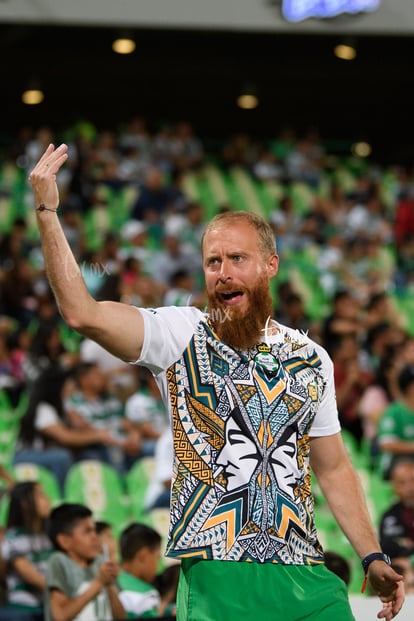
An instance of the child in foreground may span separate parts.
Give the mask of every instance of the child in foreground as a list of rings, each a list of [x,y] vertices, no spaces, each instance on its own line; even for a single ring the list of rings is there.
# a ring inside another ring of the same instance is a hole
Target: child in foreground
[[[107,621],[125,618],[124,609],[118,597],[116,582],[118,567],[114,561],[104,560],[99,554],[100,544],[91,510],[84,505],[65,503],[53,509],[50,518],[49,535],[56,551],[49,559],[46,578],[47,592],[45,607],[45,621]]]
[[[118,579],[120,590],[119,596],[127,614],[127,618],[148,618],[161,616],[161,601],[160,594],[152,584],[157,573],[161,550],[161,535],[151,527],[138,523],[131,523],[121,534],[120,540],[121,570]]]

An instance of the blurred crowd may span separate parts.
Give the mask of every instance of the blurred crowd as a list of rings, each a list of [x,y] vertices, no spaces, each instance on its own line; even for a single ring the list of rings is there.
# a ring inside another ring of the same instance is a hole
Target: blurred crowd
[[[213,167],[222,180],[236,170],[246,174],[258,196],[266,197],[259,207],[274,229],[282,265],[273,287],[276,321],[306,331],[326,348],[333,359],[339,416],[342,424],[366,454],[371,469],[387,479],[399,458],[414,458],[414,171],[398,165],[385,168],[358,157],[330,154],[314,127],[301,135],[287,128],[267,140],[255,140],[244,132],[226,138],[219,147],[207,148],[188,121],[163,125],[156,131],[150,131],[144,118],[135,117],[122,129],[100,131],[85,121],[56,136],[50,128],[22,129],[15,141],[4,149],[0,171],[1,236],[0,241],[0,384],[2,412],[18,411],[19,429],[12,451],[2,451],[3,476],[7,479],[14,464],[30,462],[43,465],[54,473],[63,492],[67,473],[75,461],[98,458],[125,474],[140,458],[153,455],[159,461],[159,476],[148,506],[167,506],[171,444],[167,415],[150,373],[119,361],[92,342],[81,338],[62,323],[47,281],[33,217],[33,203],[26,176],[49,143],[68,142],[70,159],[57,177],[61,196],[59,215],[67,237],[82,270],[87,287],[98,300],[118,300],[138,306],[191,305],[205,308],[200,242],[205,225],[213,212],[241,208],[234,193],[234,201],[209,200],[209,206],[193,188],[206,185],[206,169]]]

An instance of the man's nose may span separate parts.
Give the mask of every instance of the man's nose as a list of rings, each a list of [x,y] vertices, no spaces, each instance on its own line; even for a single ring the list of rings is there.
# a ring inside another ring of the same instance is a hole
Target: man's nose
[[[219,276],[219,281],[224,282],[230,279],[231,279],[231,272],[229,262],[225,260],[224,259],[221,263],[220,267]]]

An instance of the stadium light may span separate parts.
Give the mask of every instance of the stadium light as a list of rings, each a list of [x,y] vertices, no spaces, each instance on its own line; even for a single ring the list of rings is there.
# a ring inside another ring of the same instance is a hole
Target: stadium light
[[[136,44],[134,40],[128,33],[123,33],[115,39],[112,44],[112,48],[115,53],[125,55],[130,54],[134,52],[136,48]]]
[[[26,105],[38,105],[42,103],[45,97],[45,95],[37,79],[31,79],[22,94],[21,97],[22,102]]]
[[[336,57],[342,60],[350,61],[355,59],[357,55],[356,47],[352,43],[343,43],[336,45],[334,49],[334,53]]]
[[[259,104],[259,100],[256,87],[252,84],[246,84],[242,89],[236,100],[238,107],[245,110],[251,110],[257,108]]]

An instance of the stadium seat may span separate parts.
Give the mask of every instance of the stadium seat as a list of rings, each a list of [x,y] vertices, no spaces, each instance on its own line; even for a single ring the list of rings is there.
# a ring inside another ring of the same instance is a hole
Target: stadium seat
[[[162,554],[159,565],[159,571],[161,571],[170,565],[175,564],[180,561],[174,558],[165,557],[164,554],[166,547],[168,538],[170,517],[170,508],[155,508],[146,514],[145,523],[155,529],[160,535],[162,539],[161,548]]]
[[[370,512],[371,518],[375,526],[379,526],[382,515],[397,500],[390,482],[383,480],[379,474],[375,472],[370,472],[368,489],[366,490],[368,507]]]
[[[131,515],[135,521],[140,521],[145,519],[144,505],[147,491],[155,470],[155,461],[154,457],[148,456],[139,460],[134,464],[126,475],[125,479],[130,503]]]
[[[41,485],[53,505],[58,504],[61,500],[61,494],[58,482],[53,473],[43,466],[32,463],[21,463],[13,466],[12,471],[17,481],[21,482],[24,481],[38,481]]]
[[[122,479],[116,470],[108,464],[95,460],[85,460],[76,463],[71,467],[66,477],[64,492],[64,501],[83,504],[89,507],[97,520],[107,521],[118,535],[129,519],[129,502],[126,495]]]
[[[360,450],[356,439],[351,432],[343,428],[341,431],[342,438],[346,449],[353,465],[357,468],[364,468],[368,467],[367,458],[366,453]]]

